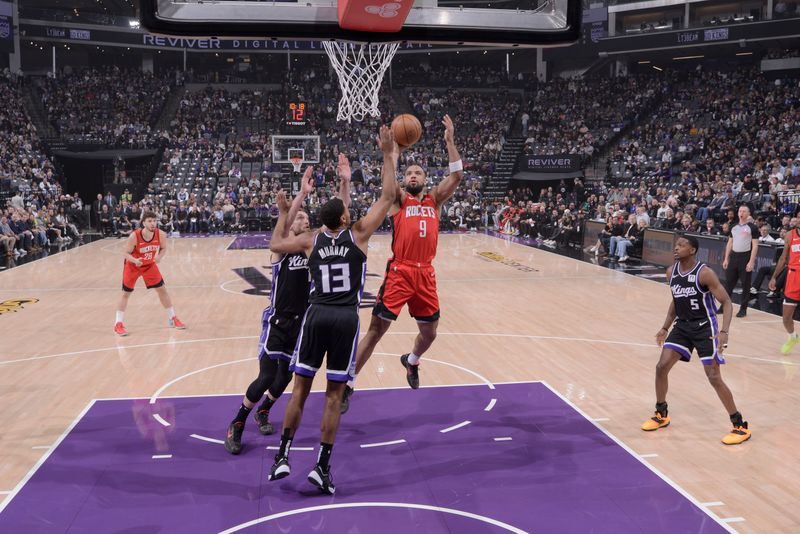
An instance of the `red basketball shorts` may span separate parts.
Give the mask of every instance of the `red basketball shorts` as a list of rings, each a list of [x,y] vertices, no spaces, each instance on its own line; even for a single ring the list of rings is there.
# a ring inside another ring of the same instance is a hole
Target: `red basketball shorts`
[[[143,278],[145,284],[148,289],[160,287],[164,285],[163,277],[155,263],[149,265],[137,267],[126,260],[123,271],[123,276],[122,289],[127,292],[132,292],[139,277]]]
[[[795,304],[800,303],[800,270],[796,270],[789,268],[787,275],[784,291],[784,295],[789,304]]]
[[[379,291],[377,302],[373,310],[373,314],[386,320],[396,320],[403,306],[407,304],[410,315],[419,322],[432,322],[439,319],[440,313],[436,284],[435,271],[432,265],[421,265],[391,260],[387,263],[387,270],[384,282]]]

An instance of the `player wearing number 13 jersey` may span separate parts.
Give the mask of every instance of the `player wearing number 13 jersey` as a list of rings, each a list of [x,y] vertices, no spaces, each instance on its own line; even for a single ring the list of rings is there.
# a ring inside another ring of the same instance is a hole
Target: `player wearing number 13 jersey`
[[[138,229],[131,233],[125,244],[122,291],[116,314],[115,332],[122,337],[128,335],[123,323],[124,314],[128,301],[138,279],[143,278],[145,285],[148,289],[155,289],[163,306],[167,311],[171,327],[178,329],[184,329],[185,325],[176,317],[169,294],[164,286],[164,281],[157,265],[167,250],[166,243],[166,234],[156,227],[156,214],[146,211],[142,217],[142,228]]]
[[[699,243],[695,237],[688,235],[678,238],[674,248],[675,264],[668,270],[667,275],[672,295],[672,300],[664,325],[656,335],[656,340],[663,348],[656,369],[656,410],[654,416],[643,423],[642,430],[653,431],[670,425],[666,399],[669,372],[678,360],[689,361],[692,352],[696,350],[701,361],[707,377],[729,415],[733,428],[722,440],[725,445],[739,444],[750,438],[750,430],[737,409],[731,391],[722,379],[720,365],[725,363],[722,353],[727,346],[728,330],[732,316],[732,306],[730,298],[714,272],[706,265],[696,259]],[[722,303],[723,315],[722,327],[718,325],[714,297]]]
[[[367,215],[350,227],[350,214],[341,198],[333,198],[320,208],[319,217],[324,227],[318,231],[297,236],[287,236],[283,233],[289,208],[282,192],[277,201],[280,214],[270,246],[273,253],[288,254],[303,252],[307,255],[312,287],[290,368],[295,374],[295,386],[285,414],[279,450],[269,474],[269,480],[277,480],[291,474],[288,459],[291,443],[300,424],[304,405],[316,373],[326,364],[327,378],[326,400],[322,420],[322,436],[317,464],[308,476],[308,480],[324,493],[333,494],[335,490],[331,477],[329,461],[340,418],[340,407],[345,384],[354,374],[359,332],[358,308],[365,279],[368,241],[384,220],[395,199],[395,171],[399,150],[388,127],[381,126],[379,141],[384,156],[381,196],[371,207]],[[346,157],[340,155],[338,175],[350,179],[350,167]]]

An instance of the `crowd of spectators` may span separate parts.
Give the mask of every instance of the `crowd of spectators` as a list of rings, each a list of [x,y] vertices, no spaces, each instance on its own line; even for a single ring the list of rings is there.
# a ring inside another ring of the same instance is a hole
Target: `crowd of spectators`
[[[165,149],[160,168],[141,199],[128,193],[99,195],[92,205],[92,224],[105,235],[126,235],[135,227],[144,209],[156,210],[162,229],[182,233],[221,233],[272,229],[276,218],[275,195],[287,185],[287,167],[273,163],[269,134],[281,128],[288,94],[309,105],[309,134],[319,135],[321,148],[314,172],[317,187],[309,200],[313,224],[317,208],[336,193],[335,161],[340,152],[350,156],[354,168],[351,209],[354,220],[363,215],[379,193],[381,162],[374,139],[379,124],[400,112],[413,112],[423,123],[423,138],[401,155],[401,166],[416,163],[427,169],[433,185],[446,175],[448,159],[441,136],[441,119],[446,112],[456,119],[457,136],[465,166],[464,184],[443,208],[442,229],[494,228],[506,233],[541,239],[546,246],[577,245],[583,220],[592,219],[609,222],[609,243],[595,250],[608,250],[615,236],[613,253],[621,260],[637,247],[643,227],[725,234],[733,221],[732,208],[744,201],[751,206],[755,221],[771,239],[781,239],[791,220],[793,201],[786,194],[800,183],[800,123],[797,79],[767,80],[757,70],[721,73],[697,71],[669,77],[662,75],[532,82],[527,103],[512,89],[489,93],[469,88],[472,73],[488,84],[492,72],[463,73],[462,88],[448,91],[411,86],[403,93],[408,100],[399,103],[394,92],[384,87],[380,94],[383,116],[358,123],[337,122],[336,79],[325,69],[298,70],[283,86],[262,90],[208,87],[186,91],[165,131],[153,131],[158,105],[146,106],[127,123],[139,125],[143,136],[155,136]],[[2,87],[4,100],[13,103],[3,111],[3,175],[20,180],[19,194],[11,208],[30,225],[30,240],[16,238],[12,248],[21,251],[38,244],[78,237],[83,211],[80,199],[62,194],[52,163],[38,151],[36,132],[22,106],[17,82],[9,78]],[[526,151],[538,154],[578,154],[589,159],[612,141],[608,181],[584,185],[581,180],[539,190],[518,187],[501,202],[484,200],[481,189],[492,172],[512,126],[512,116],[527,138]],[[118,141],[115,115],[143,99],[142,87],[156,83],[156,94],[167,94],[170,84],[139,74],[119,103],[114,95],[129,73],[109,69],[83,72],[71,94],[48,99],[48,106],[73,119],[100,107],[110,113],[97,119],[98,129],[87,125],[85,131],[107,132]],[[399,68],[395,76],[401,79],[409,73]],[[5,211],[7,222],[16,214]],[[628,128],[621,139],[614,134]],[[33,228],[40,228],[38,242]]]
[[[116,148],[150,148],[157,144],[160,135],[153,128],[176,81],[174,73],[157,76],[151,73],[131,69],[125,70],[111,66],[99,68],[73,71],[67,67],[58,76],[43,79],[39,85],[39,97],[49,120],[62,138],[75,142],[98,144]]]
[[[9,257],[17,257],[38,252],[53,245],[61,245],[82,237],[77,227],[82,222],[83,206],[79,195],[64,194],[54,166],[42,151],[36,129],[26,112],[22,100],[22,80],[6,71],[0,78],[0,100],[4,104],[0,111],[0,189],[8,199],[0,208],[0,254]]]
[[[569,244],[569,231],[576,223],[567,219],[589,218],[607,222],[604,244],[599,243],[592,251],[601,254],[605,252],[627,260],[625,247],[619,252],[618,241],[625,237],[635,248],[642,225],[663,229],[714,235],[728,235],[735,222],[735,208],[742,203],[748,204],[764,241],[780,242],[788,230],[795,226],[798,199],[794,192],[800,184],[800,86],[796,78],[769,80],[755,69],[735,72],[694,72],[669,80],[662,103],[613,147],[609,161],[609,181],[586,188],[578,181],[572,188],[564,184],[536,192],[526,187],[510,191],[504,202],[488,207],[502,232],[541,239],[547,244]],[[635,220],[627,224],[628,216],[634,216]]]
[[[424,62],[420,63],[414,56],[410,56],[405,62],[402,58],[397,58],[393,64],[392,81],[395,86],[407,87],[452,88],[474,87],[491,88],[504,87],[522,87],[531,79],[531,75],[519,74],[511,75],[504,69],[496,65],[473,65],[469,66],[455,65],[445,63],[432,65]]]
[[[239,156],[264,156],[261,152],[254,154],[246,154],[246,148],[240,144],[263,145],[262,139],[252,137],[260,129],[275,131],[279,126],[279,115],[282,111],[282,93],[263,90],[228,90],[209,86],[201,90],[188,91],[182,96],[175,116],[170,122],[166,137],[170,146],[178,146],[200,139],[211,139],[225,142],[230,140],[235,143],[240,140]]]
[[[755,70],[724,73],[695,72],[682,80],[673,80],[671,94],[646,122],[632,130],[616,147],[610,159],[610,175],[621,187],[616,190],[614,199],[622,209],[637,205],[664,213],[668,210],[681,221],[687,215],[694,226],[702,226],[709,217],[721,224],[730,209],[742,202],[749,203],[752,213],[762,213],[774,230],[779,211],[794,203],[785,194],[800,185],[800,96],[798,79],[769,80]]]
[[[791,58],[800,57],[800,49],[794,48],[786,49],[777,48],[773,49],[769,49],[766,54],[765,59],[784,59]]]
[[[379,194],[381,159],[375,139],[379,125],[410,106],[423,123],[423,138],[401,155],[401,165],[419,164],[426,168],[434,185],[447,173],[448,159],[443,140],[442,118],[446,112],[454,116],[465,166],[464,185],[446,206],[442,223],[445,228],[476,228],[481,220],[481,185],[491,173],[519,103],[506,97],[467,91],[450,92],[446,101],[443,94],[422,90],[410,90],[407,103],[397,103],[391,91],[384,88],[380,94],[382,116],[351,123],[337,122],[336,80],[326,71],[309,69],[294,73],[293,80],[274,92],[214,88],[210,87],[186,92],[182,97],[175,117],[162,137],[167,147],[160,167],[144,198],[139,203],[129,203],[126,209],[135,214],[146,207],[156,210],[164,228],[180,232],[221,232],[271,228],[277,216],[274,204],[276,192],[287,185],[287,167],[273,163],[269,133],[279,130],[285,117],[284,104],[289,93],[309,108],[307,135],[320,135],[320,150],[314,172],[317,187],[309,200],[313,223],[317,207],[336,193],[335,164],[339,152],[349,156],[354,168],[351,207],[354,220],[363,215]],[[122,234],[118,222],[126,208],[120,203],[108,206],[111,224],[103,225],[104,232]]]
[[[784,0],[779,0],[774,4],[773,11],[773,18],[778,19],[795,18],[800,17],[800,2],[795,1],[791,2],[787,2]]]
[[[534,86],[521,116],[522,132],[526,138],[525,153],[539,155],[572,154],[588,159],[601,150],[614,138],[615,134],[630,124],[639,120],[640,116],[656,103],[666,89],[663,80],[658,76],[639,77],[630,76],[617,78],[557,79]]]

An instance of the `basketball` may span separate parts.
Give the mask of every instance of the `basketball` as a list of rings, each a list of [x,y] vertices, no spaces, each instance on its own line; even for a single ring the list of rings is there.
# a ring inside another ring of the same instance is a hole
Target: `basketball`
[[[410,114],[401,114],[394,118],[391,127],[396,141],[401,148],[406,148],[416,143],[421,138],[422,132],[421,122],[414,116]]]

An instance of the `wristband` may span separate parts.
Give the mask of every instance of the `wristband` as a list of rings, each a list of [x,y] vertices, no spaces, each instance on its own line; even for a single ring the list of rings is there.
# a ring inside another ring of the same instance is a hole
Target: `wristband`
[[[723,333],[728,334],[728,331],[726,331],[720,330],[720,333]]]
[[[454,162],[449,162],[449,167],[450,173],[453,173],[458,172],[463,170],[463,163],[461,159],[458,160]]]

